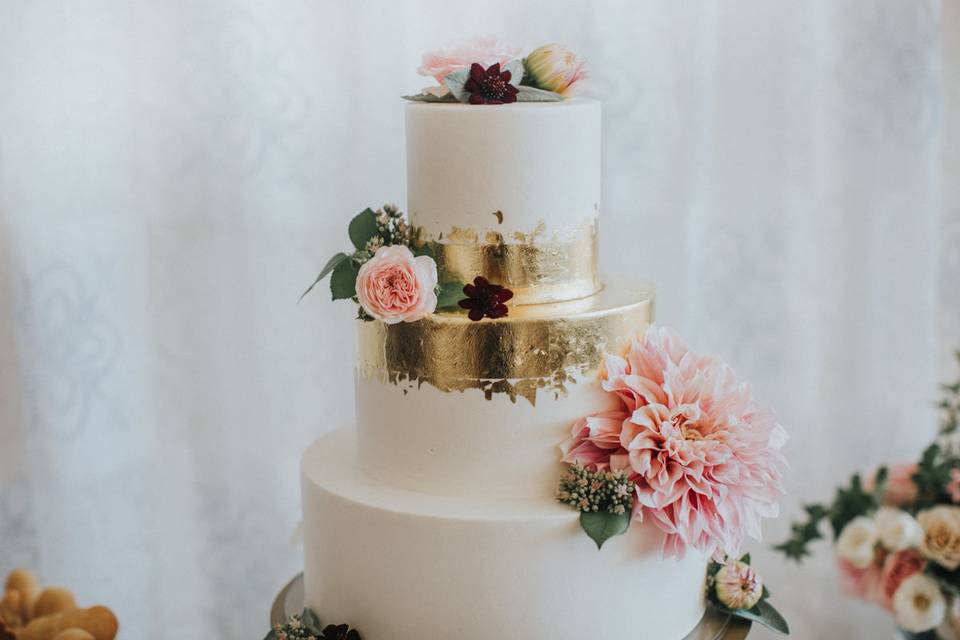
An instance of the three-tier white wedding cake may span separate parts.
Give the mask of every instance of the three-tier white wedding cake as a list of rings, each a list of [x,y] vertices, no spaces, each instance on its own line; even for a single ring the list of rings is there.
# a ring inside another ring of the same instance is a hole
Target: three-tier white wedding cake
[[[408,222],[393,207],[361,213],[349,227],[356,252],[334,256],[320,277],[331,272],[333,297],[357,300],[356,424],[321,437],[303,455],[301,467],[304,521],[306,605],[322,620],[350,623],[368,640],[579,640],[583,639],[680,640],[698,624],[706,608],[709,555],[716,549],[737,547],[745,532],[758,533],[760,516],[773,515],[780,477],[770,462],[778,456],[780,427],[754,407],[722,363],[691,353],[667,333],[646,346],[640,341],[654,318],[654,289],[642,281],[605,280],[597,274],[597,236],[601,197],[601,105],[593,100],[559,95],[582,73],[568,64],[567,84],[530,85],[531,58],[515,64],[481,63],[445,75],[441,89],[414,96],[406,106]],[[742,566],[734,582],[745,608],[761,599],[755,575]]]

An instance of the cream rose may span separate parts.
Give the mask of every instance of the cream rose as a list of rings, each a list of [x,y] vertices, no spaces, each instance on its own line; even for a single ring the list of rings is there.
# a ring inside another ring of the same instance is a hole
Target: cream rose
[[[372,258],[360,267],[356,283],[357,297],[365,312],[374,318],[389,324],[401,322],[413,322],[434,313],[437,305],[436,287],[438,278],[436,263],[428,256],[415,257],[408,247],[401,245],[381,246]]]
[[[923,530],[917,521],[907,512],[891,507],[884,507],[879,509],[875,517],[879,539],[882,545],[889,551],[898,551],[919,546],[923,538]]]
[[[946,601],[937,583],[919,572],[903,580],[893,596],[893,607],[899,627],[911,633],[920,633],[931,630],[939,626],[945,618],[947,606]]]
[[[923,530],[923,536],[920,547],[923,554],[929,559],[950,570],[954,570],[960,567],[960,507],[941,505],[922,512],[918,515],[917,520]]]
[[[875,547],[878,541],[878,535],[876,523],[868,517],[862,516],[852,519],[841,532],[837,540],[836,549],[837,554],[856,568],[865,569],[873,563],[875,558]]]

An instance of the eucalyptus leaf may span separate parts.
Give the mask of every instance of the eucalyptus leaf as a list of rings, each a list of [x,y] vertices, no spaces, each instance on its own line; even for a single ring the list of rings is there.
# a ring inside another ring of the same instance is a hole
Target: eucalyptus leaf
[[[469,69],[461,69],[448,74],[444,79],[444,83],[450,91],[453,96],[460,102],[465,103],[469,102],[469,96],[463,88],[469,78]]]
[[[301,614],[301,621],[311,632],[320,633],[321,629],[321,625],[319,619],[313,610],[309,608],[304,608]]]
[[[720,607],[721,610],[729,613],[732,615],[761,624],[773,630],[785,635],[789,635],[789,628],[788,624],[781,614],[771,605],[765,601],[761,601],[756,606],[749,610],[743,609],[728,609],[724,607]]]
[[[563,96],[557,93],[528,86],[518,86],[517,100],[521,102],[554,102],[563,100]]]
[[[346,254],[341,252],[336,254],[328,261],[314,281],[301,295],[299,300],[302,300],[315,286],[335,269],[335,267],[343,261],[351,258]]]
[[[582,512],[580,516],[580,523],[582,528],[597,545],[598,549],[610,538],[625,533],[629,528],[631,516],[629,512],[622,514],[613,514],[606,512]]]
[[[515,59],[502,66],[500,71],[510,71],[511,75],[510,84],[519,87],[524,77],[525,70],[522,59]]]
[[[363,251],[368,241],[378,234],[377,219],[376,215],[373,210],[367,208],[353,218],[349,224],[348,230],[349,236],[355,248],[359,251]]]
[[[405,95],[401,97],[404,99],[410,101],[430,103],[456,103],[459,101],[451,91],[442,96],[438,96],[428,93],[424,93],[412,95]]]
[[[339,263],[333,270],[330,281],[332,298],[333,300],[348,299],[353,298],[356,294],[356,281],[359,269],[353,260],[347,260]]]
[[[438,302],[437,303],[437,309],[455,308],[458,302],[465,297],[463,290],[464,284],[460,282],[447,282],[439,285],[437,293]]]

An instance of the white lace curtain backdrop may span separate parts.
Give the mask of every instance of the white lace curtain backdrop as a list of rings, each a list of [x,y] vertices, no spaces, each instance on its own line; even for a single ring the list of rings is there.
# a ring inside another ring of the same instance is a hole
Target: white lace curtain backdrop
[[[351,309],[314,294],[296,303],[326,257],[344,245],[346,219],[364,206],[405,199],[401,96],[426,84],[414,73],[421,53],[460,35],[493,34],[527,45],[560,40],[583,54],[592,68],[591,94],[604,102],[603,268],[657,281],[659,322],[676,327],[696,348],[723,355],[777,412],[792,434],[785,517],[768,525],[754,552],[798,638],[888,638],[892,624],[881,612],[839,595],[826,544],[801,570],[768,550],[804,502],[825,497],[851,471],[914,456],[935,430],[936,383],[951,371],[947,352],[960,344],[960,232],[956,116],[960,4],[897,0],[673,2],[395,1],[160,2],[7,0],[0,7],[0,573],[20,564],[36,568],[47,582],[71,585],[85,603],[104,602],[118,610],[125,639],[260,637],[272,596],[302,565],[292,535],[299,518],[298,455],[318,434],[353,419]]]

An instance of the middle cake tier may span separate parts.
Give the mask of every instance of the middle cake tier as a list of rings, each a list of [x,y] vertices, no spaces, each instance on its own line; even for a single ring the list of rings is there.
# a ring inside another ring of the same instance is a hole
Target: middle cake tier
[[[357,323],[356,408],[359,464],[364,473],[392,485],[434,495],[552,499],[561,469],[558,446],[578,418],[615,408],[615,397],[601,390],[598,375],[605,353],[618,353],[653,321],[655,293],[651,285],[614,282],[590,298],[561,303],[517,307],[506,318],[473,322],[461,313],[439,313],[418,322],[387,325],[380,322]]]

